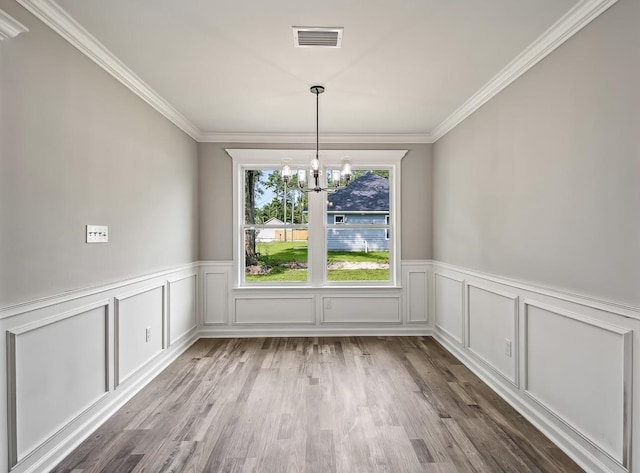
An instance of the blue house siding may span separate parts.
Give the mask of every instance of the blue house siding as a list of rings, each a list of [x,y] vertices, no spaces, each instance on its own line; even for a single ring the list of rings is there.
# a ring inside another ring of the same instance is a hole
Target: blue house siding
[[[377,214],[367,214],[363,215],[353,214],[344,214],[345,228],[328,228],[327,241],[327,246],[329,251],[388,251],[389,247],[389,240],[386,239],[386,230],[378,228],[369,229],[360,227],[358,228],[350,228],[349,225],[358,225],[385,224],[385,218],[387,212]],[[334,215],[344,215],[337,212],[327,214],[327,224],[334,224]]]
[[[367,225],[386,223],[385,217],[389,214],[390,195],[388,179],[371,172],[366,172],[346,187],[335,192],[327,197],[328,203],[327,224],[333,225],[335,216],[339,215],[343,216],[344,228],[334,228],[328,229],[327,244],[329,251],[389,251],[389,242],[386,238],[387,230],[383,228],[366,228]],[[357,225],[362,225],[363,227],[352,228]]]

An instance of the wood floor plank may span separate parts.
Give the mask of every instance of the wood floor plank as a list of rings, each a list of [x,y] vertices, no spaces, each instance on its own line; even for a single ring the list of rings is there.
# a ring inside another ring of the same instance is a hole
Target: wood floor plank
[[[328,473],[576,473],[582,470],[447,351],[429,337],[294,337],[290,338],[225,339],[200,339],[105,423],[52,471],[56,473]]]

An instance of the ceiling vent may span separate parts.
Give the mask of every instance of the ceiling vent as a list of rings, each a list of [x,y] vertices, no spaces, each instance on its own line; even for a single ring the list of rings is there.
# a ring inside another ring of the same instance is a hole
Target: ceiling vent
[[[340,48],[342,44],[343,30],[345,28],[339,27],[326,28],[324,27],[297,27],[293,26],[294,43],[295,47],[309,48],[310,47],[335,48]]]

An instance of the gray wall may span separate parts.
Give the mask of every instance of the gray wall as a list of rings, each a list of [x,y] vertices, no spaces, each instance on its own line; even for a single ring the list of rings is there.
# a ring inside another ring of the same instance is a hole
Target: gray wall
[[[0,7],[28,27],[31,31],[0,44],[0,306],[137,275],[196,260],[198,247],[197,194],[197,144],[187,136],[14,1],[0,0]],[[84,244],[84,224],[108,224],[111,241],[107,244]]]
[[[640,305],[640,102],[640,1],[620,0],[619,2],[434,145],[434,259],[494,274],[525,280],[636,306]]]
[[[310,149],[314,146],[287,144],[255,144],[247,145],[215,143],[200,143],[199,149],[200,227],[200,260],[233,260],[232,198],[232,161],[229,155],[225,152],[225,148],[247,148]],[[405,145],[351,145],[337,144],[320,146],[326,149],[408,149],[409,151],[403,159],[401,167],[402,178],[401,187],[402,209],[402,259],[431,259],[431,243],[432,149],[432,145],[409,144]]]

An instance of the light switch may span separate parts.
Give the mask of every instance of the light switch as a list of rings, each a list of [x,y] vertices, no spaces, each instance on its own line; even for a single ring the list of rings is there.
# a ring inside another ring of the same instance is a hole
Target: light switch
[[[86,225],[86,243],[108,243],[108,226],[104,225]]]

